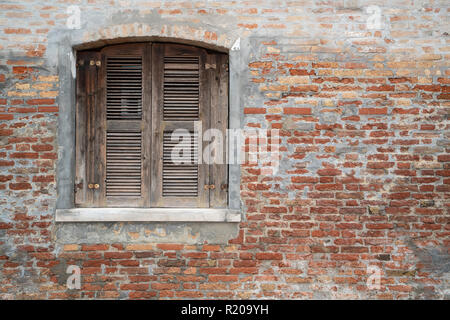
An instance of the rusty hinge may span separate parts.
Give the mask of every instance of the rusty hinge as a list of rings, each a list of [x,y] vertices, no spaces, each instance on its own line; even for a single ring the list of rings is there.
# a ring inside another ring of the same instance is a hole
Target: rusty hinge
[[[211,185],[205,185],[204,188],[206,190],[210,189],[214,190],[215,189],[215,185],[213,184],[209,184]]]
[[[223,190],[227,191],[228,189],[228,184],[222,184],[221,186],[221,190]]]
[[[210,64],[206,63],[205,66],[205,68],[206,70],[211,69],[216,69],[216,64]]]

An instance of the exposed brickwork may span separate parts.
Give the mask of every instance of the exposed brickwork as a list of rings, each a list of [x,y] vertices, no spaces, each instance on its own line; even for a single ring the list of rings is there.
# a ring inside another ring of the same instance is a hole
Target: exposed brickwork
[[[449,298],[449,218],[450,168],[448,111],[450,98],[448,22],[449,1],[378,1],[386,27],[379,30],[366,30],[365,5],[346,5],[346,1],[299,1],[283,5],[280,1],[236,2],[140,2],[133,5],[100,1],[49,1],[46,5],[20,1],[0,5],[0,198],[0,298],[122,298],[139,299],[190,298],[387,298]],[[69,2],[79,3],[83,12],[109,10],[134,17],[128,5],[144,14],[152,13],[173,28],[136,27],[127,20],[120,28],[99,26],[99,33],[82,33],[86,41],[149,33],[190,39],[230,47],[230,34],[218,30],[231,30],[250,43],[251,55],[245,57],[247,85],[242,107],[246,127],[280,128],[282,163],[275,177],[255,166],[243,165],[241,173],[241,195],[244,212],[238,235],[227,244],[145,243],[59,243],[54,235],[58,149],[57,132],[59,110],[59,80],[57,72],[51,72],[47,42],[51,31],[64,30]],[[67,290],[65,269],[70,265],[82,266],[82,290]],[[378,266],[382,272],[380,290],[369,290],[366,284],[368,266]],[[194,26],[199,21],[214,21],[220,28],[208,31]]]

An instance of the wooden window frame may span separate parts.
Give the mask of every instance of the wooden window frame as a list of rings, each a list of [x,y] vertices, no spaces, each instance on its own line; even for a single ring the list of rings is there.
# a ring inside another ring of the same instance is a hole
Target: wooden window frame
[[[190,209],[183,204],[168,208],[167,203],[158,203],[158,192],[154,193],[155,185],[160,189],[160,184],[148,183],[143,183],[143,197],[137,206],[128,204],[115,206],[115,203],[109,203],[107,207],[101,205],[106,203],[94,195],[86,195],[88,179],[81,182],[75,183],[75,187],[85,191],[80,194],[90,201],[87,205],[82,205],[69,209],[57,209],[57,221],[227,221],[236,222],[241,220],[239,210],[228,208],[228,199],[227,190],[221,186],[208,190],[209,207],[196,204]],[[153,106],[161,96],[152,94],[157,86],[158,77],[154,76],[155,61],[152,57],[160,48],[169,47],[169,51],[178,49],[199,50],[206,53],[205,49],[192,46],[152,42],[145,43],[107,46],[102,52],[123,52],[129,50],[142,50],[144,59],[151,62],[144,64],[144,68],[153,68],[150,72],[152,78],[148,78],[149,72],[143,72],[143,82],[152,84],[150,88],[143,89],[143,108],[151,101],[150,105],[151,115],[144,116],[143,123],[148,125],[151,121],[151,128],[158,124],[156,120],[161,113]],[[208,90],[211,95],[228,89],[228,55],[222,54],[202,54],[201,64],[214,66],[213,71],[226,66],[226,70],[209,74],[205,71],[203,81],[212,83]],[[208,127],[220,126],[224,133],[228,126],[228,98],[230,94],[226,93],[226,102],[207,98],[212,107],[222,103],[226,103],[226,122],[221,117],[220,112],[211,112],[212,116],[208,118],[212,123]],[[226,180],[216,181],[212,178],[220,175],[205,175],[203,184],[215,184],[228,185],[228,178],[227,174],[228,165],[208,165],[208,170],[222,174]],[[154,156],[149,167],[145,169],[142,176],[144,180],[153,175],[150,181],[155,181],[154,166],[159,165]],[[94,67],[105,66],[105,54],[89,52],[87,56],[96,62]],[[76,150],[83,149],[83,130],[76,130]],[[152,138],[144,153],[150,157],[151,146],[159,145],[152,134]],[[90,178],[98,179],[99,171],[91,168],[86,171]],[[102,147],[105,143],[100,134],[95,140],[93,146]],[[88,128],[96,131],[106,130],[94,122]],[[99,84],[104,78],[105,68],[101,68],[97,80]],[[81,114],[77,107],[77,118],[86,116],[85,123],[89,124],[89,115]],[[93,99],[88,93],[86,97],[77,97],[77,106],[85,99]],[[84,167],[76,160],[76,174]],[[97,88],[104,95],[104,85]],[[92,86],[92,84],[81,81],[81,85]],[[80,195],[77,191],[75,195],[75,202]],[[104,108],[104,100],[99,104]],[[80,86],[79,77],[76,84]],[[106,164],[101,163],[100,168]],[[96,110],[90,110],[95,114]]]

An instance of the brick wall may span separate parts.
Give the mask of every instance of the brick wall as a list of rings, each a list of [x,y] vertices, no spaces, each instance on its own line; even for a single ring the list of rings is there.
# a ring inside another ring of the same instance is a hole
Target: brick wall
[[[0,4],[0,298],[227,298],[307,298],[379,298],[384,299],[449,298],[449,193],[450,187],[448,111],[450,96],[448,60],[450,49],[447,23],[450,9],[449,1],[244,1],[157,2],[84,0],[35,2],[17,0]],[[67,107],[60,102],[59,63],[51,46],[52,35],[71,32],[89,41],[151,34],[190,39],[229,47],[237,37],[241,37],[245,85],[241,91],[243,127],[280,128],[282,162],[276,175],[268,174],[256,166],[241,166],[241,195],[244,213],[237,235],[226,243],[170,241],[145,241],[129,232],[130,241],[99,241],[95,243],[59,242],[54,216],[57,196],[56,190],[58,147],[59,110]],[[81,266],[82,289],[66,289],[68,265]],[[81,30],[67,30],[68,5],[78,5],[81,10]],[[367,284],[369,266],[376,266],[381,271],[381,286],[371,291]],[[368,29],[375,11],[366,12],[370,4],[379,8],[381,27]]]

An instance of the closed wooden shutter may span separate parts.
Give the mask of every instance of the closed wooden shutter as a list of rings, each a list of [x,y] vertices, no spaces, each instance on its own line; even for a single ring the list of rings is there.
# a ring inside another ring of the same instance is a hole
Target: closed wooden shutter
[[[209,128],[210,112],[207,78],[204,66],[206,62],[207,55],[205,50],[190,46],[170,44],[153,44],[153,65],[152,69],[153,79],[153,103],[152,124],[154,129],[153,142],[154,157],[152,161],[153,173],[151,192],[152,196],[152,205],[158,207],[209,207],[209,192],[204,187],[209,184],[209,166],[202,163],[201,155],[199,155],[200,137],[195,135],[195,123],[200,120],[203,128]],[[185,154],[174,147],[187,151],[185,161],[176,161],[172,158],[173,152],[181,156]],[[187,137],[173,135],[183,129]]]
[[[220,130],[224,139],[228,121],[228,59],[226,54],[212,53],[194,46],[157,43],[141,43],[137,44],[109,46],[97,52],[80,52],[78,56],[77,83],[75,205],[83,207],[210,207],[223,208],[227,206],[227,166],[225,162],[218,164],[206,164],[201,153],[209,142],[202,142],[201,133],[212,127]],[[223,162],[226,155],[226,141],[223,140]],[[177,159],[172,158],[174,154],[179,155]],[[88,186],[99,185],[95,189]]]
[[[149,196],[148,191],[150,172],[149,166],[150,156],[150,82],[150,50],[148,45],[141,44],[133,45],[119,45],[106,48],[102,51],[105,65],[102,69],[106,92],[105,96],[106,114],[106,122],[105,181],[103,190],[107,206],[140,206],[149,205]]]
[[[99,64],[101,60],[101,55],[97,52],[79,52],[77,56],[77,85],[76,121],[77,127],[75,141],[76,156],[75,175],[75,205],[81,207],[102,206],[102,196],[91,187],[100,182],[102,178],[102,170],[104,162],[102,158],[101,150],[104,143],[102,134],[96,135],[96,131],[102,133],[102,126],[104,113],[101,106],[102,100],[102,90],[101,85],[102,81],[100,73]]]
[[[208,81],[210,85],[209,92],[211,104],[210,123],[211,128],[217,129],[223,136],[222,150],[217,150],[217,154],[212,155],[211,163],[209,173],[209,184],[216,187],[210,190],[210,208],[226,208],[228,205],[228,167],[227,162],[228,144],[226,131],[228,127],[229,103],[228,70],[229,68],[228,55],[220,53],[209,53],[207,64],[212,67],[207,71]]]

